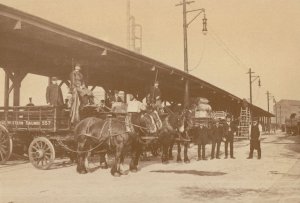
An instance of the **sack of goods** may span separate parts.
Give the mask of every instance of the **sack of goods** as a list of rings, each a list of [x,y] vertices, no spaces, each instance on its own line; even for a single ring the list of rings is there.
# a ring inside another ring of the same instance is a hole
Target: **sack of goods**
[[[198,104],[208,104],[209,102],[210,101],[206,98],[199,97],[198,100]]]
[[[198,110],[196,111],[195,112],[195,118],[205,118],[209,117],[209,115],[207,111]]]
[[[197,109],[199,111],[207,111],[208,112],[212,110],[211,106],[208,104],[200,103],[202,104],[198,104]]]

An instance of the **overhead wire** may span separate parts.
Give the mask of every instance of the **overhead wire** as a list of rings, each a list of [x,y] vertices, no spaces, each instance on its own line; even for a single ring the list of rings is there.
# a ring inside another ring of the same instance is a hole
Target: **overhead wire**
[[[198,67],[199,69],[199,67],[202,62],[204,57],[203,58],[206,47],[206,40],[204,40],[202,50],[200,54],[200,57],[198,62],[193,68],[188,71],[191,72],[197,69]]]
[[[224,41],[211,26],[210,29],[210,34],[211,32],[213,36],[214,34],[215,39],[219,41],[219,42],[223,47],[226,52],[236,61],[237,61],[240,66],[243,67],[248,70],[248,68],[238,56],[232,51]]]
[[[211,38],[216,44],[218,46],[235,62],[238,66],[239,67],[243,69],[244,71],[248,71],[249,69],[247,65],[245,65],[245,64],[228,46],[221,37],[217,34],[215,30],[210,26],[209,28],[210,32],[208,32],[208,34]],[[255,99],[255,100],[259,99],[261,95],[261,90],[259,89],[263,89],[266,93],[267,91],[267,89],[263,86],[261,87],[260,87],[256,94]]]

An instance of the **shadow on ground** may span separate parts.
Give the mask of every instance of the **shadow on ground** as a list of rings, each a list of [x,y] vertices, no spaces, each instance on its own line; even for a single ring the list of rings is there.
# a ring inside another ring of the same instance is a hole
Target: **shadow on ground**
[[[69,161],[69,160],[67,161],[63,160],[59,160],[52,164],[49,170],[51,170],[63,168],[70,167],[75,165],[77,164]]]
[[[179,189],[183,198],[188,199],[195,200],[193,201],[209,200],[223,198],[227,197],[225,198],[227,199],[240,197],[246,195],[256,196],[257,195],[261,192],[263,192],[263,190],[258,189],[240,188],[224,189],[226,188],[215,189],[211,189],[196,187],[180,187]]]
[[[154,170],[149,172],[163,173],[167,173],[184,174],[192,175],[203,176],[221,176],[226,174],[228,173],[220,172],[213,172],[205,171],[189,170]]]

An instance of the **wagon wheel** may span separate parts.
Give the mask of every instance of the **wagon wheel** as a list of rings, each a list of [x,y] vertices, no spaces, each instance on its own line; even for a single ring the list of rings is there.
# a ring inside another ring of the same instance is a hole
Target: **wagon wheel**
[[[4,164],[10,157],[12,153],[12,149],[13,145],[12,143],[12,139],[9,134],[5,127],[0,126],[0,164]]]
[[[29,147],[29,158],[34,167],[45,170],[49,168],[52,164],[54,162],[55,156],[55,151],[53,145],[47,138],[43,137],[37,137],[39,138],[35,138],[31,143]]]

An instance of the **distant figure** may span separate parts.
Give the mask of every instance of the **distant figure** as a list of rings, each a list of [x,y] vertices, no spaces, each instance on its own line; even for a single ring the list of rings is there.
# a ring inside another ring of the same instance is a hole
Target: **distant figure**
[[[250,150],[249,157],[246,159],[251,159],[253,158],[253,154],[255,148],[256,149],[258,154],[258,159],[261,159],[261,154],[260,137],[261,130],[260,128],[257,120],[256,117],[253,121],[253,123],[250,129]]]
[[[29,97],[29,103],[25,106],[35,106],[32,101],[32,97]]]
[[[51,84],[49,85],[48,86],[46,90],[46,98],[47,104],[54,106],[60,106],[64,105],[63,97],[62,92],[60,87],[57,83],[57,79],[56,77],[52,77],[51,80]]]

